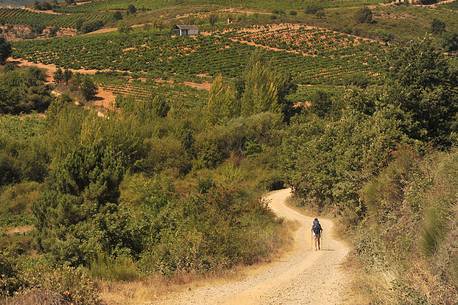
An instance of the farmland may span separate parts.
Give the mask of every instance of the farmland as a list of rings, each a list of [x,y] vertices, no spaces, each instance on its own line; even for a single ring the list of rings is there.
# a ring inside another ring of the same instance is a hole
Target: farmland
[[[61,28],[74,28],[78,20],[83,20],[86,22],[99,21],[106,21],[110,20],[111,16],[104,13],[78,14],[65,15],[51,14],[38,13],[22,9],[0,8],[0,24],[27,25],[37,25],[45,27],[48,26],[55,26]]]
[[[117,33],[111,33],[89,37],[64,38],[26,42],[19,42],[14,45],[15,56],[24,58],[31,61],[45,63],[53,63],[63,67],[78,69],[82,68],[102,70],[106,69],[145,73],[152,77],[193,79],[197,74],[207,74],[211,76],[221,73],[228,77],[238,77],[254,51],[259,50],[279,69],[292,75],[298,82],[314,84],[322,83],[331,84],[344,84],[352,81],[354,77],[364,73],[375,77],[379,69],[379,57],[383,49],[379,43],[366,41],[347,35],[321,29],[300,27],[294,30],[296,35],[302,38],[299,44],[293,46],[285,37],[286,26],[272,31],[260,31],[250,38],[243,31],[218,32],[194,38],[172,37],[167,32],[147,31],[136,31],[128,35]],[[247,44],[240,41],[241,34],[248,41],[252,40],[267,47],[276,47],[277,51]],[[271,35],[284,36],[286,41],[278,41],[276,45],[270,45],[267,41]],[[296,53],[288,52],[290,46]]]
[[[129,4],[133,4],[137,7],[146,10],[153,10],[168,7],[172,7],[178,10],[182,7],[189,6],[195,6],[210,5],[218,7],[232,7],[264,10],[281,9],[300,9],[304,7],[304,4],[319,4],[328,7],[348,7],[381,3],[381,0],[364,0],[318,1],[314,0],[310,1],[300,1],[296,0],[290,1],[283,1],[279,2],[274,0],[264,1],[248,0],[250,1],[238,1],[234,0],[230,1],[218,0],[212,0],[208,1],[200,0],[181,1],[169,0],[152,0],[154,1],[142,0],[129,1],[123,0],[116,0],[112,1],[95,1],[75,7],[64,9],[68,12],[87,12],[125,9]]]

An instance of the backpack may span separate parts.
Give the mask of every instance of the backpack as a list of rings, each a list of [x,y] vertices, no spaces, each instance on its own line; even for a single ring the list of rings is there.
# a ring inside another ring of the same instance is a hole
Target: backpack
[[[312,228],[312,230],[316,235],[320,234],[322,229],[320,223],[318,222],[314,222]]]

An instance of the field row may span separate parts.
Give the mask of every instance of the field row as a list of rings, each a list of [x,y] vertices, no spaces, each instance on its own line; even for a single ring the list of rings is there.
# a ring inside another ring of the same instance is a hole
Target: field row
[[[339,84],[358,75],[374,75],[378,72],[380,48],[374,49],[362,44],[353,48],[346,55],[332,54],[325,56],[306,56],[285,52],[273,51],[233,41],[227,37],[215,35],[211,36],[200,36],[195,38],[181,37],[171,37],[167,34],[156,32],[141,31],[128,34],[112,33],[100,35],[21,42],[14,43],[14,55],[31,61],[57,65],[77,69],[108,69],[147,73],[150,77],[192,78],[199,74],[207,74],[211,76],[221,73],[228,77],[236,77],[240,76],[254,51],[259,48],[267,61],[277,69],[291,74],[295,80],[301,83],[322,83]]]
[[[366,51],[373,53],[380,47],[380,43],[366,40],[362,38],[346,34],[325,29],[302,25],[292,24],[277,24],[273,25],[258,26],[221,32],[220,35],[231,39],[282,50],[295,51],[301,54],[315,56],[345,56]]]
[[[35,26],[36,25],[45,27],[50,26],[74,28],[79,20],[84,22],[101,21],[105,22],[111,20],[111,15],[104,13],[73,14],[69,15],[46,14],[42,13],[37,13],[22,9],[18,9],[0,8],[0,24],[25,25]]]
[[[154,80],[149,78],[147,81],[129,80],[128,77],[124,77],[117,75],[111,75],[100,73],[99,74],[92,76],[97,84],[106,90],[113,92],[114,95],[118,95],[126,97],[132,97],[138,100],[148,101],[157,96],[165,97],[170,104],[177,108],[183,109],[186,108],[190,109],[200,105],[207,99],[208,93],[207,91],[199,90],[177,83],[172,84],[164,83],[158,83]]]

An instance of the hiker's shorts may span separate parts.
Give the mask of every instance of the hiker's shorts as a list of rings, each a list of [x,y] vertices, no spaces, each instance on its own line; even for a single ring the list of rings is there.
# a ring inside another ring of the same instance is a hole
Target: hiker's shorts
[[[313,233],[314,238],[316,239],[320,239],[321,235],[322,234],[319,234]]]

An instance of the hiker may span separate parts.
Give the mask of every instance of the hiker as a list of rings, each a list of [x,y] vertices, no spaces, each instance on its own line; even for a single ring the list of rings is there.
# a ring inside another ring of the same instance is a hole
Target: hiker
[[[313,235],[315,248],[316,251],[321,249],[321,234],[323,230],[319,221],[316,217],[313,222],[312,228],[311,230]]]

